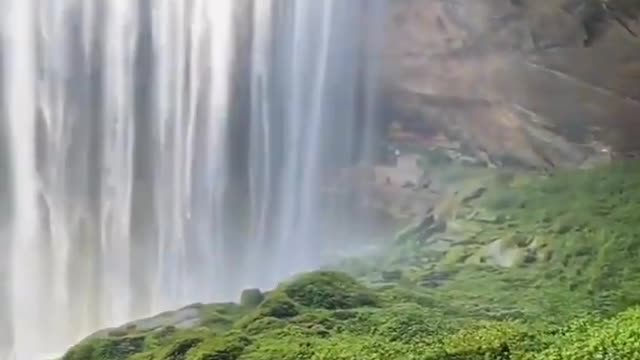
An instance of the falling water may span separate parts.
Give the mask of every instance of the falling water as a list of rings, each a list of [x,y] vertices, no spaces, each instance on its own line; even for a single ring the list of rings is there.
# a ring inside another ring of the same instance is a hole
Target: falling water
[[[295,0],[0,0],[2,35],[0,44],[2,113],[0,123],[0,235],[8,240],[0,257],[0,312],[0,359],[36,360],[56,353],[95,330],[191,303],[234,299],[247,286],[269,287],[290,274],[322,265],[324,251],[335,246],[322,189],[327,174],[369,158],[372,147],[375,107],[374,63],[364,66],[370,50],[366,39],[381,10],[381,1]]]

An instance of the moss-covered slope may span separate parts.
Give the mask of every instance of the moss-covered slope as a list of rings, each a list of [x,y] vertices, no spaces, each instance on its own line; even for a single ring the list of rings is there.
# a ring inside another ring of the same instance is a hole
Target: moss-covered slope
[[[363,280],[359,281],[342,272],[322,271],[302,275],[265,294],[250,290],[241,305],[225,304],[197,306],[200,316],[196,326],[184,327],[163,325],[152,328],[125,327],[88,340],[71,349],[63,360],[406,360],[452,360],[521,359],[525,360],[640,359],[640,293],[640,192],[640,164],[626,163],[586,171],[561,173],[549,178],[532,180],[510,177],[487,183],[484,190],[457,202],[455,214],[420,222],[422,230],[408,229],[394,244],[375,259],[359,259],[346,264],[344,270],[356,270]]]
[[[256,309],[244,308],[245,315],[223,332],[215,325],[186,330],[165,327],[141,333],[132,328],[129,334],[122,333],[83,342],[72,349],[65,355],[64,360],[281,360],[315,359],[319,360],[418,359],[432,360],[531,359],[635,359],[640,349],[640,309],[631,309],[607,321],[595,316],[584,316],[562,325],[536,326],[524,321],[506,319],[500,320],[483,319],[448,304],[438,304],[435,298],[417,291],[394,286],[374,290],[366,288],[342,274],[322,272],[309,274],[274,291]],[[333,306],[335,298],[314,297],[309,303],[306,294],[291,292],[302,284],[309,286],[315,280],[319,282],[318,293],[324,292],[322,283],[332,276],[342,287],[333,294],[341,298],[367,299],[366,304],[345,302],[339,309]],[[303,298],[307,305],[294,301],[287,293]]]

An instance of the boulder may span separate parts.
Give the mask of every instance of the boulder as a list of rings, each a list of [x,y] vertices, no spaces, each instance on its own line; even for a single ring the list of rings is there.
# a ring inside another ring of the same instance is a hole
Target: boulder
[[[241,294],[240,305],[251,308],[257,307],[259,305],[264,301],[265,297],[263,293],[258,289],[245,289]]]

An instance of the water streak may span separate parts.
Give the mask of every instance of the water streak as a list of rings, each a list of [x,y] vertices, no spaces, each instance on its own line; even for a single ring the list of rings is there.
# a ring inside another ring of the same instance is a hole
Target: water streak
[[[188,0],[0,0],[2,105],[0,123],[0,234],[8,239],[6,253],[0,256],[0,280],[10,285],[0,291],[0,359],[33,360],[56,354],[93,331],[187,304],[235,299],[244,287],[270,287],[293,273],[318,267],[326,260],[322,253],[337,246],[322,189],[327,176],[368,157],[373,132],[374,74],[360,70],[367,55],[366,26],[380,11],[378,0]]]

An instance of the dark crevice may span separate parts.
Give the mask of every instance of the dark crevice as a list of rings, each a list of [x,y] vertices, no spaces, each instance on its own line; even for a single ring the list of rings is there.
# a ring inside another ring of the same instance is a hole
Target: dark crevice
[[[621,26],[632,36],[637,38],[638,37],[639,37],[637,33],[626,23],[627,22],[620,17],[614,15],[614,20]]]

